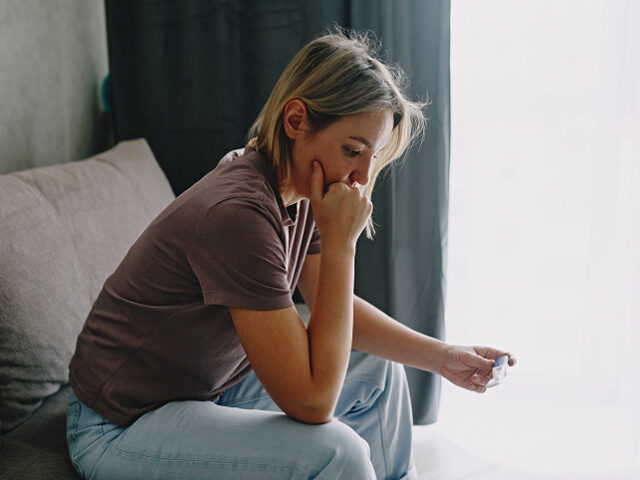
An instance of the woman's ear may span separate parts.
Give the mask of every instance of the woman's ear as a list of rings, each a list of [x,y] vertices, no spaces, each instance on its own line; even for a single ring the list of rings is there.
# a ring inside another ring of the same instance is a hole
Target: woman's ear
[[[307,111],[304,103],[298,99],[293,99],[287,103],[284,109],[283,120],[285,132],[290,139],[295,140],[302,131],[303,130],[303,126],[306,122]]]

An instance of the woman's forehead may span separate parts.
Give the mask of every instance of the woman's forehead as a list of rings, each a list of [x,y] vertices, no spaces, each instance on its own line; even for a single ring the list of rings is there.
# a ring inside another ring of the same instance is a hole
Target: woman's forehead
[[[384,111],[380,112],[368,112],[351,115],[343,118],[331,125],[331,128],[333,136],[342,140],[349,140],[358,142],[363,144],[368,148],[376,150],[382,147],[386,142],[393,127],[393,114],[389,111]]]

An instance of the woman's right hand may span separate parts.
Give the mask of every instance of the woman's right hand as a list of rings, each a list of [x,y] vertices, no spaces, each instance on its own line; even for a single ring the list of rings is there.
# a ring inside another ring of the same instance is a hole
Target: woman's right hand
[[[342,182],[336,182],[329,185],[325,193],[324,188],[324,170],[319,161],[313,159],[311,181],[311,194],[310,199],[315,221],[321,233],[323,245],[339,247],[344,244],[354,249],[357,240],[367,222],[372,211],[372,203],[358,188],[349,186]]]

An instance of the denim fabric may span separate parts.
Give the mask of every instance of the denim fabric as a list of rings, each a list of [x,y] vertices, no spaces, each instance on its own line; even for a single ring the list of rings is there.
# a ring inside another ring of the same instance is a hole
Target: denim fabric
[[[216,401],[179,401],[171,402],[142,416],[126,429],[111,423],[83,404],[71,393],[67,413],[67,440],[70,456],[75,469],[85,479],[218,479],[374,479],[417,479],[411,448],[411,405],[403,367],[388,361],[357,352],[352,352],[348,371],[335,413],[337,420],[321,425],[311,425],[296,421],[283,414],[267,394],[254,373],[222,394]]]

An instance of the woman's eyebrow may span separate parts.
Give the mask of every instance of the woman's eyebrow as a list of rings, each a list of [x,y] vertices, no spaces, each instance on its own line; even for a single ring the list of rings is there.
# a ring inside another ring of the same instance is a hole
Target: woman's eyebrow
[[[356,136],[351,136],[348,138],[356,140],[362,143],[368,147],[370,149],[372,148],[370,142],[368,142],[365,138]]]

